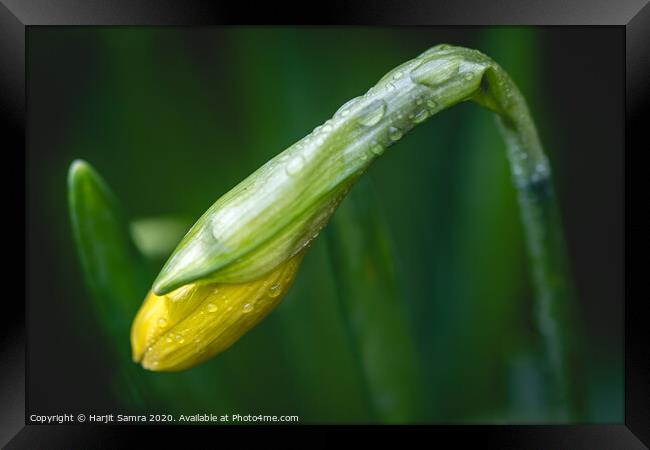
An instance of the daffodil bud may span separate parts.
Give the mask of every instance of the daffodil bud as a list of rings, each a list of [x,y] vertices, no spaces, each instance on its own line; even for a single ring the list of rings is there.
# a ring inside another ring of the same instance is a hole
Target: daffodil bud
[[[356,180],[377,157],[414,127],[440,111],[465,100],[473,100],[499,114],[509,147],[509,156],[516,176],[524,183],[547,165],[523,98],[505,72],[489,58],[477,51],[441,44],[392,70],[364,95],[347,102],[328,120],[308,135],[269,161],[214,203],[187,233],[162,269],[132,327],[133,358],[151,370],[178,370],[192,366],[225,349],[270,312],[291,284],[305,249],[318,235]],[[278,282],[280,291],[276,294],[274,287]]]
[[[136,362],[140,362],[144,368],[156,371],[179,371],[194,366],[225,350],[272,311],[288,291],[295,277],[304,252],[300,252],[264,276],[252,282],[237,284],[210,283],[206,284],[188,284],[162,296],[150,292],[133,323],[131,333],[132,358]]]
[[[332,117],[308,135],[269,161],[214,203],[189,231],[168,260],[153,285],[153,292],[162,295],[188,283],[200,281],[240,283],[257,279],[302,250],[317,236],[357,177],[363,173],[372,161],[416,125],[443,109],[469,98],[479,90],[483,72],[493,63],[481,53],[463,48],[442,45],[435,47],[391,71],[364,95],[347,102]]]

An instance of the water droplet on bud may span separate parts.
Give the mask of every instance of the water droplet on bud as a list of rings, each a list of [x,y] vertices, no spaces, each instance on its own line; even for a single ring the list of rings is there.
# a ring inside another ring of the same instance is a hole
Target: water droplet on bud
[[[438,57],[423,64],[414,69],[410,74],[411,80],[416,83],[430,87],[434,87],[448,80],[458,73],[460,62],[458,58]]]
[[[390,127],[388,131],[389,133],[389,137],[392,141],[396,141],[400,139],[403,135],[402,131],[399,129],[395,127]]]
[[[381,145],[375,142],[374,143],[372,143],[370,150],[373,151],[371,152],[378,156],[384,153],[385,148]]]
[[[270,288],[268,293],[269,297],[276,297],[280,294],[281,288],[280,290],[281,286],[279,283],[274,283]]]
[[[382,100],[376,100],[371,103],[361,112],[361,116],[357,119],[358,123],[364,126],[372,126],[378,123],[383,117],[385,113],[386,109],[386,103]]]
[[[362,99],[362,97],[355,97],[349,101],[339,108],[335,114],[335,116],[344,116],[348,115],[351,111],[352,107]]]
[[[302,156],[298,155],[291,159],[288,163],[286,167],[286,173],[291,176],[295,175],[300,172],[304,165],[304,160]]]
[[[424,121],[429,115],[429,112],[425,109],[424,109],[420,111],[414,116],[413,121],[415,123],[420,123]]]

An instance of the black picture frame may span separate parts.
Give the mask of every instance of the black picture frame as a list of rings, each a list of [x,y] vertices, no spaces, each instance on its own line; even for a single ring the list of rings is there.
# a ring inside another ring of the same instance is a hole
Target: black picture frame
[[[443,25],[606,25],[623,27],[625,31],[626,78],[625,221],[625,422],[617,425],[473,426],[411,426],[398,429],[418,433],[435,433],[436,439],[449,438],[458,445],[480,443],[482,447],[543,449],[637,449],[650,444],[650,352],[642,306],[646,300],[643,295],[633,295],[632,280],[632,173],[637,155],[650,148],[647,133],[642,133],[650,102],[650,4],[645,0],[605,2],[506,0],[500,2],[460,1],[450,2],[386,1],[329,3],[326,8],[298,9],[295,5],[261,4],[254,6],[195,1],[174,2],[165,0],[118,1],[86,0],[0,0],[0,109],[4,155],[7,163],[1,179],[9,196],[5,198],[5,217],[14,219],[12,235],[4,234],[16,245],[9,269],[20,270],[28,262],[19,256],[25,247],[25,188],[26,103],[25,62],[27,28],[36,25],[188,25],[259,24],[274,20],[284,24]],[[25,281],[12,297],[3,299],[0,357],[2,362],[0,378],[0,443],[10,448],[65,448],[126,447],[128,441],[152,430],[152,426],[25,425],[26,349]],[[155,427],[158,439],[172,439],[188,431],[185,427]],[[395,427],[373,427],[372,431],[380,437],[395,431]],[[212,427],[191,427],[192,433],[203,435],[215,432]],[[252,427],[266,433],[276,433],[277,427]],[[299,431],[314,431],[324,434],[318,427],[300,426]],[[326,433],[335,435],[346,427],[327,428]],[[231,432],[232,427],[218,427],[218,433]]]

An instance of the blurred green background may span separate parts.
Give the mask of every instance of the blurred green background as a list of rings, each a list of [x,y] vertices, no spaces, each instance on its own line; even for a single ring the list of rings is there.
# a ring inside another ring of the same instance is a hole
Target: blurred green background
[[[179,374],[147,373],[120,355],[129,342],[107,335],[85,284],[71,233],[66,200],[66,172],[74,158],[83,158],[95,167],[122,202],[150,258],[151,282],[175,240],[218,198],[255,169],[326,120],[346,101],[363,93],[389,70],[432,46],[443,42],[480,49],[501,64],[511,75],[527,99],[553,167],[577,290],[584,345],[584,369],[578,378],[587,395],[585,422],[623,422],[623,292],[622,261],[623,35],[616,28],[341,28],[232,27],[228,28],[30,27],[28,33],[28,152],[27,156],[28,294],[28,412],[42,414],[76,411],[299,415],[302,423],[496,423],[553,422],[557,419],[545,404],[543,362],[533,316],[532,295],[515,191],[511,186],[504,148],[491,114],[472,104],[461,104],[427,121],[376,161],[306,256],[294,287],[275,312],[226,352],[198,368]],[[411,400],[393,406],[390,389]],[[374,297],[390,307],[374,314]]]

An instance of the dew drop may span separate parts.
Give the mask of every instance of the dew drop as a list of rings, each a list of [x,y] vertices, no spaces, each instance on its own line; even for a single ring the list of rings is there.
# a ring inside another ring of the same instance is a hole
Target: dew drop
[[[384,153],[384,149],[385,150],[383,146],[375,142],[371,145],[371,146],[370,150],[376,155],[378,156]]]
[[[413,122],[416,123],[420,123],[424,121],[429,115],[429,112],[425,109],[423,109],[417,113],[413,119]]]
[[[396,141],[400,139],[403,135],[402,131],[399,129],[395,127],[390,127],[388,130],[389,134],[389,138],[393,141]]]
[[[368,156],[366,152],[364,151],[365,152],[361,152],[360,158],[363,162],[364,161],[368,159]]]
[[[268,294],[271,297],[276,297],[280,294],[281,288],[280,290],[281,286],[279,283],[274,283],[270,288]]]
[[[433,99],[430,99],[426,101],[426,104],[428,107],[433,109],[434,108],[438,105],[437,104]]]
[[[172,342],[172,338],[171,337],[167,337],[166,340],[167,343],[171,343]]]
[[[301,155],[297,156],[296,156],[289,161],[285,169],[287,174],[291,176],[295,175],[300,172],[304,165],[304,160]]]
[[[374,85],[366,92],[365,97],[371,97],[375,95],[379,90],[379,87],[376,85]]]
[[[208,312],[215,312],[218,308],[215,304],[211,303],[209,303],[206,308]]]
[[[335,114],[335,116],[344,116],[348,115],[351,111],[352,107],[361,100],[362,97],[355,97],[340,107]]]
[[[393,79],[396,80],[400,79],[403,75],[404,74],[400,71],[396,72],[393,76]]]
[[[186,285],[168,294],[167,298],[171,299],[174,302],[184,300],[190,297],[194,288],[190,285]]]
[[[468,73],[465,73],[464,78],[469,81],[470,80],[474,78],[474,74],[470,72],[466,72]]]
[[[550,171],[547,165],[543,163],[539,163],[534,167],[534,172],[531,177],[533,182],[537,182],[541,181],[545,179],[549,176],[550,172]]]
[[[158,326],[161,328],[165,328],[168,324],[167,320],[163,318],[160,318],[158,321]]]
[[[459,65],[460,63],[458,58],[435,58],[419,66],[410,72],[410,77],[413,82],[430,87],[434,87],[448,80],[458,72]]]
[[[368,107],[363,111],[361,116],[357,119],[359,124],[366,126],[372,126],[378,123],[383,117],[385,113],[386,109],[386,103],[382,100],[377,100],[369,104]]]
[[[242,311],[244,313],[248,313],[252,311],[253,311],[254,308],[252,304],[251,303],[247,303],[243,306]]]

